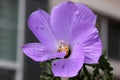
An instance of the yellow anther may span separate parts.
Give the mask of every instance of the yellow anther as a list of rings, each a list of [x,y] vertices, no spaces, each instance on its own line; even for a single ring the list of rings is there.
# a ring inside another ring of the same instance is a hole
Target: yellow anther
[[[65,41],[60,40],[59,43],[58,51],[61,52],[65,52],[67,54],[64,56],[68,56],[69,50],[68,46],[63,42]]]

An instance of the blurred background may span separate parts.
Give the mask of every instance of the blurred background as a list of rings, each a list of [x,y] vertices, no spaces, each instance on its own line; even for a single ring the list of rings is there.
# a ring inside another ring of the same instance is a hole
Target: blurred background
[[[39,8],[43,9],[49,13],[52,7],[60,2],[64,1],[66,0],[0,0],[0,80],[39,80],[39,77],[41,70],[39,67],[39,63],[37,63],[33,61],[24,55],[21,50],[21,46],[26,43],[34,42],[38,42],[37,39],[36,39],[28,28],[27,25],[27,21],[28,17],[31,13]],[[100,31],[100,35],[102,39],[104,49],[105,47],[108,53],[107,56],[108,57],[112,67],[115,69],[113,70],[114,76],[114,80],[120,80],[120,35],[120,1],[118,0],[73,0],[71,1],[77,2],[81,2],[87,5],[98,15],[97,22],[97,26]]]

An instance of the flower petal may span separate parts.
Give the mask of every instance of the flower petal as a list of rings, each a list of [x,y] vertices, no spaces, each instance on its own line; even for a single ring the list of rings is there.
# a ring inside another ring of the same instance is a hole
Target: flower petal
[[[70,2],[65,2],[61,3],[52,9],[50,21],[51,21],[51,26],[53,31],[55,35],[58,40],[63,40],[67,41],[69,36],[69,33],[73,23],[74,13],[76,10],[76,5],[75,7],[74,3]]]
[[[72,45],[72,46],[76,44],[80,44],[84,42],[86,40],[87,36],[88,36],[93,33],[96,28],[94,27],[90,27],[93,25],[89,24],[80,23],[80,27],[79,25],[75,25],[71,32],[71,35],[69,40],[71,45]]]
[[[80,3],[76,4],[77,8],[76,15],[74,21],[75,19],[74,23],[75,21],[75,24],[80,23],[91,24],[95,25],[96,23],[96,15],[92,12],[93,11],[86,6],[87,5],[82,4],[78,4]],[[93,27],[94,27],[94,26],[93,25]]]
[[[84,49],[85,57],[85,61],[84,62],[88,64],[98,63],[98,61],[102,53],[102,45],[101,40],[98,34],[98,31],[96,30],[95,29],[94,33],[93,33],[87,37],[86,41],[84,43]]]
[[[83,29],[87,31],[86,27],[87,28],[89,27],[84,26],[86,25],[90,25],[89,28],[91,27],[94,27],[96,20],[96,15],[88,8],[84,5],[82,4],[77,4],[70,2],[64,2],[60,4],[54,8],[53,9],[51,15],[51,19],[50,17],[51,21],[52,29],[55,34],[55,37],[56,35],[57,39],[64,40],[68,41],[71,34],[71,29],[74,33],[74,29],[73,31],[72,28],[73,30],[75,26],[77,30],[78,28],[79,30],[79,31],[85,32],[81,30]],[[73,37],[76,38],[76,34],[75,36],[70,37],[73,39]],[[78,32],[80,33],[82,32]]]
[[[50,28],[50,18],[49,14],[48,14],[42,10],[39,9],[39,10],[34,11],[30,16],[28,20],[28,25],[30,29],[41,43],[48,46],[50,48],[54,48],[52,49],[56,48],[55,43],[56,45],[56,41],[55,37],[52,32]]]
[[[22,49],[25,54],[26,55],[35,61],[40,62],[41,62],[52,59],[57,58],[64,58],[65,54],[66,53],[61,53],[63,52],[59,53],[55,52],[48,49],[43,45],[39,43],[31,43],[24,45],[22,48]]]
[[[61,59],[53,61],[52,66],[52,71],[54,75],[54,76],[61,77],[72,77],[77,75],[82,66],[84,62],[84,54],[83,49],[81,45],[76,45],[75,48],[74,46],[71,54],[70,57],[65,59]]]
[[[89,8],[82,4],[76,4],[77,8],[76,14],[74,18],[74,22],[73,27],[70,34],[71,36],[70,37],[70,41],[73,45],[73,42],[78,42],[75,40],[79,40],[79,42],[80,42],[84,41],[85,37],[89,35],[90,34],[93,29],[94,31],[96,20],[96,16]]]

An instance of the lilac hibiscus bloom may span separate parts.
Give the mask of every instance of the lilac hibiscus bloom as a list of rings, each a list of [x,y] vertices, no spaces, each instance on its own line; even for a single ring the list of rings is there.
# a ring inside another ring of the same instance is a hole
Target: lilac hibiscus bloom
[[[22,49],[25,54],[26,55],[35,61],[40,62],[46,61],[51,59],[55,59],[52,63],[52,71],[54,75],[54,76],[61,77],[71,77],[76,76],[83,65],[84,63],[91,64],[97,63],[101,54],[102,48],[101,42],[100,38],[98,34],[98,31],[95,26],[96,20],[96,16],[89,8],[82,4],[75,3],[69,2],[64,2],[57,5],[57,6],[52,9],[51,15],[48,14],[44,11],[40,9],[36,11],[31,14],[28,20],[28,24],[30,29],[41,43],[30,43],[23,46]]]

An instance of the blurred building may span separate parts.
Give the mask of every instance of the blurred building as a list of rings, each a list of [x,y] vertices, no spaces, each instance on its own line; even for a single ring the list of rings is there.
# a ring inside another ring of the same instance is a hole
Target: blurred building
[[[33,61],[24,55],[21,50],[21,45],[22,47],[24,43],[33,42],[37,42],[37,40],[29,30],[27,27],[27,21],[28,17],[33,11],[38,9],[39,8],[43,9],[47,11],[48,9],[48,0],[0,0],[0,80],[39,80],[40,72],[41,71],[39,67],[39,63],[37,63]]]
[[[43,9],[49,12],[53,6],[62,1],[66,1],[64,0],[0,0],[0,80],[39,80],[39,76],[40,72],[39,63],[37,63],[33,61],[24,55],[21,50],[21,47],[24,43],[37,42],[37,40],[33,35],[29,29],[27,27],[27,20],[30,13],[39,8]],[[114,75],[116,79],[116,80],[120,79],[120,73],[119,75],[120,69],[120,44],[120,1],[118,0],[90,0],[72,0],[76,2],[81,2],[88,5],[98,16],[97,25],[100,30],[100,34],[102,38],[104,48],[106,48],[108,53],[108,57],[110,60],[111,64],[114,68]]]

